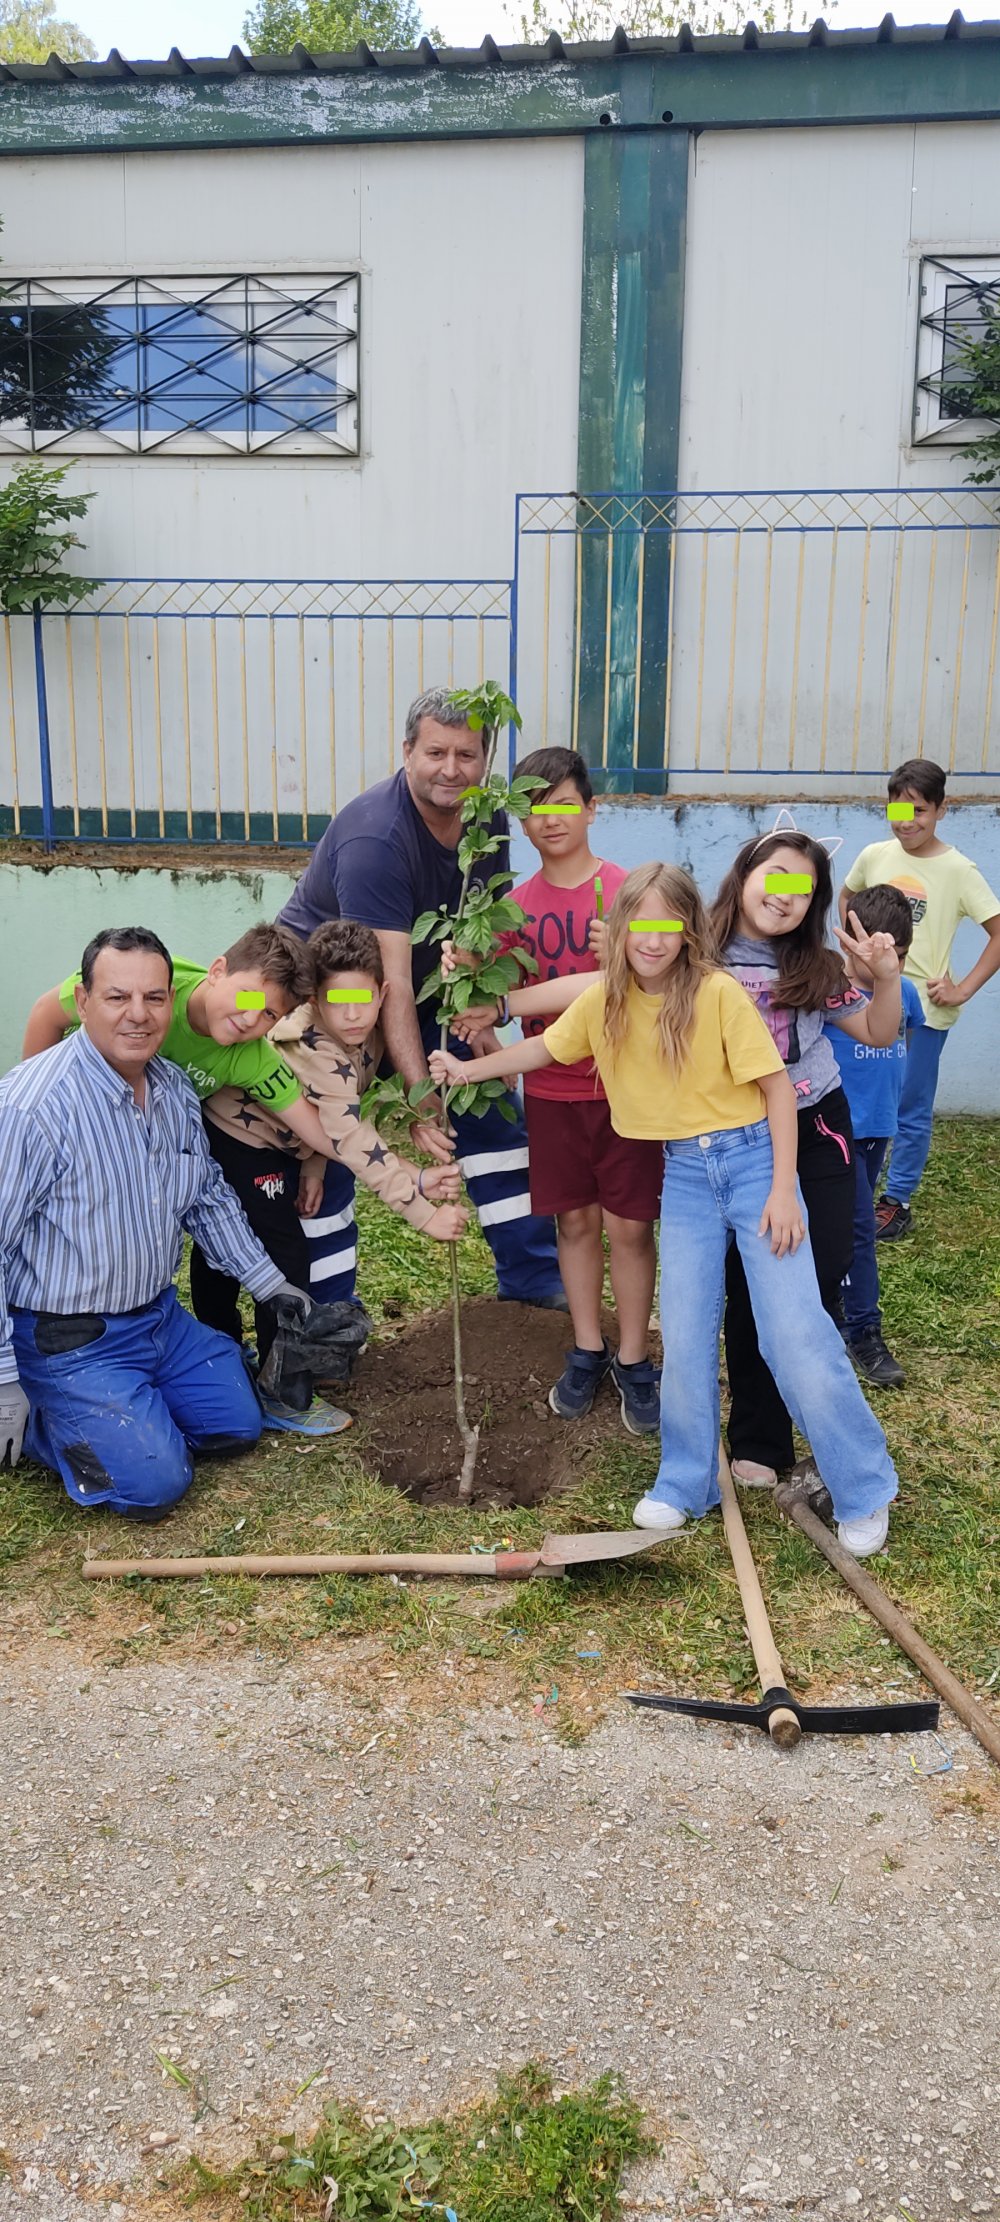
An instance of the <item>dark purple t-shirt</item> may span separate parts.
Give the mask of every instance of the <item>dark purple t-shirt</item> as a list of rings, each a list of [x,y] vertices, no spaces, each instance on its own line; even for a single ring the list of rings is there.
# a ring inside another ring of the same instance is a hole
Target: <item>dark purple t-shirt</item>
[[[419,914],[444,904],[452,912],[458,903],[462,876],[455,850],[438,843],[415,808],[403,769],[348,803],[329,824],[278,921],[305,939],[320,924],[340,917],[384,931],[410,932]],[[473,867],[474,883],[508,870],[507,820],[498,812],[490,830],[502,836],[502,847]],[[413,984],[416,993],[440,959],[439,943],[424,943],[413,949]]]

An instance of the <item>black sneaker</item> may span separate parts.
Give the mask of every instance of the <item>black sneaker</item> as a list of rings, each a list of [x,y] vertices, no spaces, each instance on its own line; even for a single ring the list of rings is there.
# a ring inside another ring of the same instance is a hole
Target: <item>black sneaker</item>
[[[875,1211],[876,1228],[875,1241],[898,1241],[912,1231],[912,1213],[909,1207],[886,1195],[876,1204]]]
[[[605,1340],[602,1352],[584,1351],[575,1346],[568,1352],[564,1371],[549,1393],[548,1404],[559,1417],[570,1420],[582,1418],[590,1411],[599,1387],[611,1367],[611,1349]]]
[[[658,1433],[660,1426],[660,1373],[648,1358],[627,1365],[616,1355],[611,1368],[613,1382],[621,1400],[622,1417],[626,1430],[635,1435]]]
[[[862,1379],[874,1386],[902,1388],[906,1380],[903,1369],[888,1349],[879,1329],[870,1329],[848,1343],[848,1352],[856,1371]]]

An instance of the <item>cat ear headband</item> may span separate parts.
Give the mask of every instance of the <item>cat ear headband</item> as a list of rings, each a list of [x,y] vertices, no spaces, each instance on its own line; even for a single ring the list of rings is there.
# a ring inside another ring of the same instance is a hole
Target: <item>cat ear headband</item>
[[[772,829],[756,843],[751,855],[766,841],[783,832],[797,833],[803,830],[796,827],[793,814],[784,806],[778,810]],[[835,856],[843,845],[843,837],[831,837],[809,836],[825,849],[830,860]]]

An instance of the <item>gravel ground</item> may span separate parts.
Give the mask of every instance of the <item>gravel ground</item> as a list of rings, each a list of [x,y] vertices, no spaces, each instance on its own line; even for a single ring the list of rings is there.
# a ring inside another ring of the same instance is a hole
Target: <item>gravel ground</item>
[[[559,1743],[556,1710],[471,1706],[459,1676],[422,1691],[362,1644],[290,1665],[245,1655],[221,1662],[101,1669],[48,1646],[0,1668],[3,1799],[0,2118],[10,2173],[0,2182],[0,2222],[132,2222],[162,2171],[189,2149],[232,2162],[262,2135],[312,2123],[327,2091],[417,2119],[455,2102],[528,2057],[548,2059],[566,2084],[614,2066],[647,2106],[663,2152],[631,2177],[626,2211],[654,2222],[690,2215],[772,2222],[780,2215],[929,2221],[1000,2213],[997,1776],[947,1715],[951,1773],[923,1778],[943,1755],[933,1739],[808,1740],[788,1758],[748,1731],[710,1729],[617,1707],[580,1749]],[[177,2061],[192,2088],[172,2083],[156,2057]]]

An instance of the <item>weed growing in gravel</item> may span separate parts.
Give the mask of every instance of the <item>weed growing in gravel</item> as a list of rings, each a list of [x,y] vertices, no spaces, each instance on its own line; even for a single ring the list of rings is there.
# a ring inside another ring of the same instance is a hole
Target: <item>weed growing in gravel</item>
[[[192,2156],[186,2166],[188,2205],[213,2199],[215,2216],[238,2213],[256,2222],[293,2222],[293,2218],[394,2217],[421,2208],[457,2222],[610,2222],[620,2212],[618,2190],[625,2163],[656,2148],[643,2132],[641,2110],[629,2100],[617,2078],[606,2073],[586,2088],[556,2096],[548,2072],[529,2062],[513,2077],[500,2079],[495,2097],[450,2118],[407,2129],[331,2102],[308,2146],[286,2137],[251,2163],[221,2175]]]

